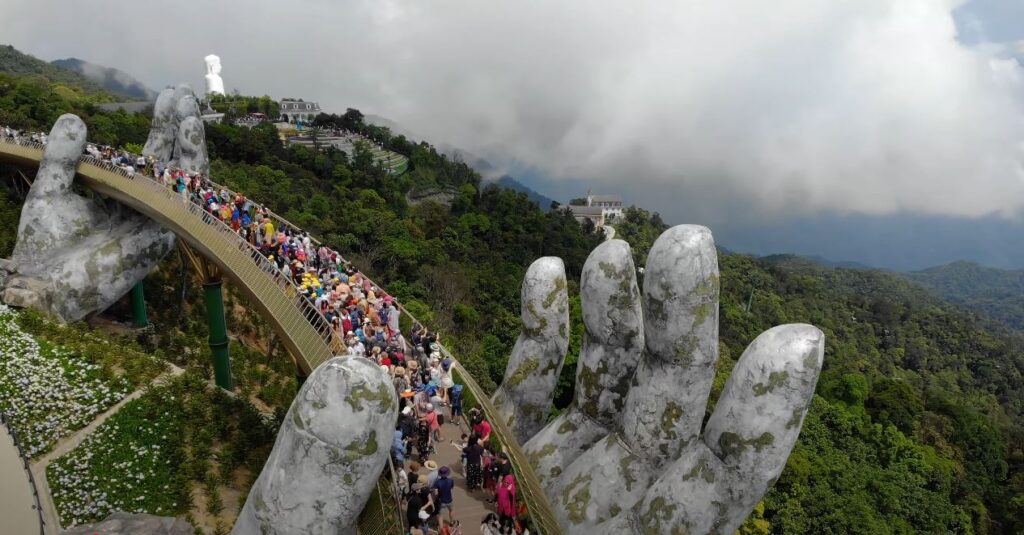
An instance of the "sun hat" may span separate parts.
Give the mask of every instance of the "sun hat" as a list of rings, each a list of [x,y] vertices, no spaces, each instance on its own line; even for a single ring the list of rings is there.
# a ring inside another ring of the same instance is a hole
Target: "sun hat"
[[[427,470],[432,471],[437,470],[438,466],[436,462],[432,460],[429,460],[425,462],[424,466]],[[426,476],[421,476],[421,478],[426,478]]]

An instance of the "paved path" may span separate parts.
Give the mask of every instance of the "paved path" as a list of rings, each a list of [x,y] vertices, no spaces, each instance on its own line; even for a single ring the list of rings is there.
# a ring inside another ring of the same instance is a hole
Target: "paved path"
[[[455,480],[456,484],[453,494],[454,518],[461,521],[463,533],[476,533],[483,518],[490,512],[494,512],[494,506],[485,502],[488,497],[488,493],[482,490],[468,491],[464,472],[460,464],[460,451],[451,445],[451,441],[461,444],[461,434],[469,432],[464,420],[461,428],[448,422],[448,414],[446,409],[446,422],[441,431],[443,441],[436,446],[438,452],[430,457],[441,466],[448,466],[451,470],[450,477]],[[427,470],[421,469],[420,473],[425,474]],[[414,451],[413,457],[417,456]],[[405,511],[403,507],[403,516]]]
[[[0,425],[0,474],[4,474],[0,479],[0,516],[3,522],[2,532],[16,534],[36,534],[40,532],[39,516],[37,512],[31,484],[23,462],[11,436],[4,425]]]

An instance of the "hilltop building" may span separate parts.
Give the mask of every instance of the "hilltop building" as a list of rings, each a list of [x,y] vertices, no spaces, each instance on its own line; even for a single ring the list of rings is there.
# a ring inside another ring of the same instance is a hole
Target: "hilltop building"
[[[315,102],[291,99],[284,99],[280,101],[280,112],[287,122],[294,123],[300,120],[304,123],[310,123],[318,114],[323,113],[319,104]]]
[[[589,219],[598,227],[605,225],[608,221],[621,216],[623,212],[623,202],[621,197],[614,195],[594,195],[588,190],[584,205],[576,205],[570,204],[568,208],[572,213],[578,222],[583,223],[583,221]]]

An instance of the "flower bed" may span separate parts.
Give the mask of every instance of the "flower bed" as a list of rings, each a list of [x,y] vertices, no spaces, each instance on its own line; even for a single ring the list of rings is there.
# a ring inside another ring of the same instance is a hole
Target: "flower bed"
[[[218,389],[210,388],[199,373],[190,371],[166,385],[152,388],[141,397],[130,402],[98,428],[77,448],[50,465],[47,471],[49,486],[64,527],[97,521],[116,511],[141,512],[165,516],[186,515],[198,509],[192,501],[206,499],[204,510],[223,507],[232,518],[241,504],[221,503],[220,488],[231,487],[245,495],[252,480],[238,475],[258,474],[273,444],[277,427],[260,416],[250,404],[227,395]],[[205,492],[191,492],[192,487],[201,484]]]
[[[83,427],[134,389],[133,382],[123,372],[119,373],[110,366],[65,347],[51,344],[44,337],[37,338],[27,332],[20,323],[22,315],[0,304],[0,358],[4,364],[0,368],[0,407],[21,438],[28,456],[37,457],[49,451],[59,439]],[[44,326],[46,321],[36,317],[32,321]],[[113,353],[116,348],[112,348],[105,353]]]

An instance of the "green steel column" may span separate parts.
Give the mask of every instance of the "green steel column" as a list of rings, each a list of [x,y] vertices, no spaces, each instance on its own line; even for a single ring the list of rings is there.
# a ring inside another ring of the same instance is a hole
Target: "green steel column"
[[[142,280],[133,287],[131,292],[132,298],[132,305],[134,321],[135,326],[140,328],[145,327],[149,324],[146,309],[143,285]]]
[[[204,283],[204,289],[209,331],[209,344],[213,354],[215,381],[216,385],[227,390],[233,390],[229,352],[229,342],[226,329],[226,321],[221,280]]]

